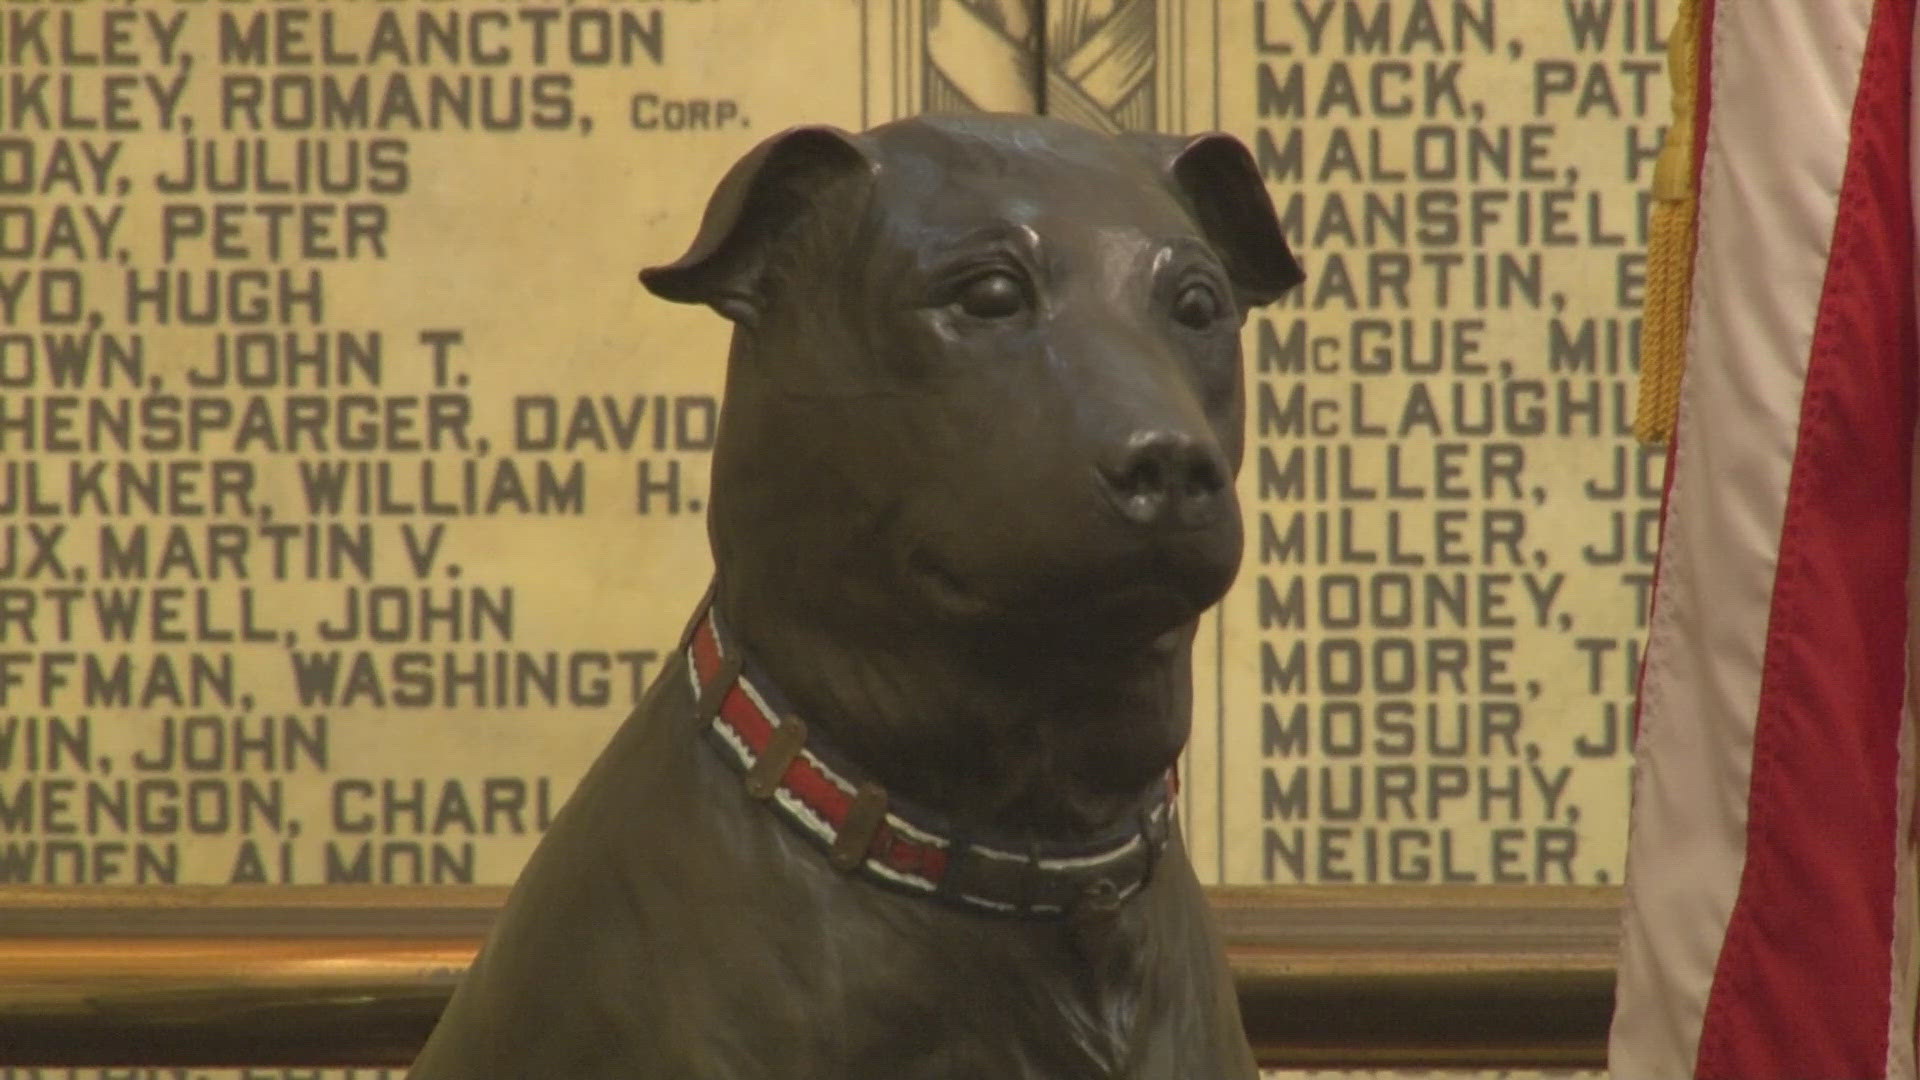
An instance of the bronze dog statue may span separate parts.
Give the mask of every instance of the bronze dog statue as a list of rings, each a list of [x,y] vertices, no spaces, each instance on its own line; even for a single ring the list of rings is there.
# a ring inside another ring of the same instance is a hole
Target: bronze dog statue
[[[522,874],[498,926],[413,1069],[413,1080],[612,1078],[991,1080],[1074,1078],[1249,1080],[1257,1075],[1220,947],[1174,818],[1173,767],[1190,731],[1190,649],[1198,616],[1225,593],[1241,558],[1241,530],[1233,480],[1242,454],[1244,397],[1239,330],[1249,307],[1276,299],[1301,278],[1252,158],[1232,137],[1105,136],[1057,121],[1018,116],[902,120],[859,135],[823,127],[795,128],[762,143],[721,181],[688,254],[641,277],[662,298],[710,305],[735,323],[708,518],[717,579],[678,652],[587,775]]]

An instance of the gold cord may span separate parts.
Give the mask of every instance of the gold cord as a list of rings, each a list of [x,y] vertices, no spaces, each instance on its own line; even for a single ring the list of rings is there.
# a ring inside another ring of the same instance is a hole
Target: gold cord
[[[1692,284],[1697,199],[1693,170],[1694,126],[1698,77],[1698,5],[1696,0],[1682,0],[1668,44],[1668,71],[1672,88],[1672,116],[1654,171],[1642,328],[1641,355],[1635,433],[1643,442],[1664,443],[1671,438],[1676,420],[1683,372]]]

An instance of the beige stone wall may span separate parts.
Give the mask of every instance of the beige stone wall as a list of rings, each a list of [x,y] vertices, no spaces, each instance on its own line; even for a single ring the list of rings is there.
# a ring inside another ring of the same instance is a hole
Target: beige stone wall
[[[644,296],[632,271],[678,254],[718,173],[758,137],[800,120],[858,127],[921,108],[1032,107],[1037,26],[1018,4],[709,1],[704,3],[24,6],[9,9],[0,439],[0,766],[6,777],[0,871],[13,880],[224,881],[262,871],[269,880],[505,881],[672,639],[708,575],[700,511],[726,334],[720,319]],[[1227,128],[1254,144],[1312,277],[1294,301],[1250,320],[1249,552],[1240,585],[1205,629],[1185,809],[1206,876],[1231,881],[1605,881],[1621,860],[1623,740],[1659,457],[1626,440],[1646,167],[1664,115],[1658,4],[1136,2],[1054,5],[1045,94],[1052,111],[1103,127]]]
[[[718,174],[757,139],[797,121],[860,127],[925,109],[1048,110],[1108,129],[1229,130],[1253,144],[1311,278],[1295,299],[1249,320],[1248,551],[1237,589],[1203,627],[1183,813],[1203,879],[1239,882],[1603,882],[1617,879],[1623,851],[1627,717],[1662,461],[1627,436],[1649,168],[1667,113],[1661,0],[1054,0],[696,0],[534,3],[12,4],[0,13],[0,801],[0,882],[505,882],[672,643],[709,573],[700,513],[727,332],[712,314],[651,300],[633,271],[678,255]]]
[[[919,108],[931,93],[964,103],[938,73],[983,49],[967,37],[944,38],[905,4],[714,0],[706,3],[9,6],[9,78],[54,74],[37,99],[8,86],[5,345],[0,345],[0,652],[1,877],[37,881],[511,881],[550,813],[658,667],[709,576],[701,511],[728,333],[717,317],[649,298],[634,272],[684,251],[718,175],[758,139],[801,121],[861,127]],[[975,96],[997,108],[1031,108],[1027,86],[991,67],[968,76]]]

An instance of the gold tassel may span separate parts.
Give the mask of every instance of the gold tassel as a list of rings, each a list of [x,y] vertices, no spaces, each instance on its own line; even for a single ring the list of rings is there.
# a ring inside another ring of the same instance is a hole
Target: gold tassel
[[[1668,69],[1672,90],[1672,117],[1653,173],[1654,202],[1650,217],[1635,434],[1644,442],[1663,443],[1671,438],[1676,420],[1683,372],[1692,281],[1697,200],[1693,182],[1694,120],[1697,99],[1698,7],[1696,0],[1683,0],[1668,45]]]

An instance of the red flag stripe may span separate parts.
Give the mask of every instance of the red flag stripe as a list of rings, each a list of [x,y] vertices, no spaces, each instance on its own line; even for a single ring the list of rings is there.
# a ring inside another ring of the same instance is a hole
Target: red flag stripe
[[[1756,739],[1778,625],[1776,578],[1791,499],[1803,502],[1806,462],[1796,463],[1817,333],[1835,317],[1821,314],[1851,153],[1849,142],[1875,0],[1746,0],[1713,6],[1700,87],[1708,96],[1688,352],[1642,685],[1617,998],[1610,1052],[1614,1076],[1670,1079],[1692,1075],[1699,1064],[1709,996],[1746,875]],[[1757,1057],[1794,1042],[1813,1017],[1758,1032]],[[1849,952],[1850,962],[1885,984],[1889,954]],[[1863,532],[1851,542],[1872,545],[1877,539]],[[1903,607],[1897,588],[1882,600]],[[1880,1076],[1879,1066],[1845,1076]]]
[[[1906,611],[1916,355],[1908,127],[1913,0],[1881,0],[1874,9],[1853,107],[1847,161],[1806,379],[1769,621],[1749,793],[1746,861],[1706,1009],[1695,1076],[1705,1080],[1881,1076],[1886,1064],[1892,939],[1898,747],[1905,683]]]

